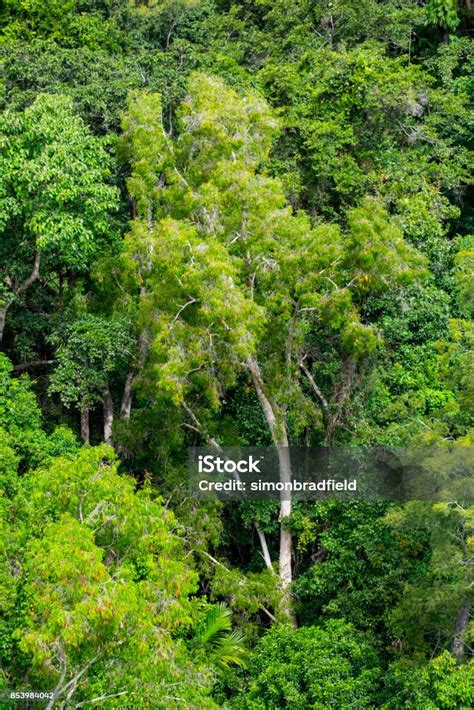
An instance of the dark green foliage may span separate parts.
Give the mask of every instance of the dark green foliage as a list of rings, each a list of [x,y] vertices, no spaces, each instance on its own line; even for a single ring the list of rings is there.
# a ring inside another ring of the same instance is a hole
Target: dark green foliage
[[[37,465],[51,456],[60,455],[77,449],[77,443],[73,435],[66,427],[59,426],[48,436],[43,429],[42,415],[32,388],[30,380],[26,374],[16,378],[12,377],[12,364],[4,355],[0,353],[0,405],[1,457],[2,465],[0,469],[0,474],[4,476],[10,471],[12,484],[15,479],[13,474],[28,467]]]
[[[257,646],[252,656],[250,677],[247,691],[231,707],[241,708],[266,709],[288,708],[300,710],[310,707],[318,708],[335,707],[347,709],[353,707],[370,707],[374,701],[379,672],[377,655],[368,641],[349,624],[339,621],[327,622],[325,628],[309,627],[293,630],[286,627],[276,627],[269,631]]]
[[[311,507],[295,514],[294,529],[298,532],[299,548],[303,570],[295,584],[302,624],[313,624],[326,617],[344,618],[349,619],[359,628],[370,630],[377,633],[379,644],[387,643],[391,635],[387,628],[389,611],[402,592],[405,584],[423,569],[429,556],[428,538],[422,526],[403,535],[395,535],[383,519],[388,504],[364,504],[360,503],[344,504],[329,503]],[[315,561],[308,566],[308,560]]]
[[[126,322],[86,315],[85,317],[75,320],[71,325],[60,326],[52,338],[56,349],[58,364],[50,380],[50,391],[58,393],[63,404],[68,407],[73,404],[81,408],[85,406],[91,407],[102,398],[104,390],[115,374],[126,369],[134,354],[134,342],[131,336]]]
[[[450,491],[449,504],[298,503],[282,523],[276,502],[200,503],[187,490],[187,446],[197,445],[270,446],[275,437],[264,415],[248,357],[257,357],[265,393],[292,445],[434,445],[446,448],[433,464],[443,482],[453,447],[462,458],[474,444],[474,258],[472,190],[473,2],[462,0],[5,0],[0,9],[0,326],[5,354],[0,354],[0,688],[60,687],[59,707],[81,706],[195,708],[407,708],[468,710],[473,704],[473,511],[459,490]],[[299,629],[286,624],[278,561],[280,528],[291,530],[293,582],[288,597]],[[81,446],[70,427],[77,427],[80,411],[83,440],[111,442],[117,448]]]

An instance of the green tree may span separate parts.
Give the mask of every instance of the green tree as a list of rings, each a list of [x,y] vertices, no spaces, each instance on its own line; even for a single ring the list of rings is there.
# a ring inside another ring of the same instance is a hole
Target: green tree
[[[474,627],[469,616],[473,601],[472,589],[474,580],[472,570],[474,511],[472,504],[473,481],[467,472],[472,455],[471,441],[460,440],[453,446],[429,447],[418,455],[425,473],[421,477],[421,485],[426,488],[426,472],[441,490],[441,503],[431,504],[421,501],[409,501],[400,509],[392,509],[385,518],[393,528],[405,535],[424,530],[428,537],[429,551],[422,565],[405,585],[402,595],[390,615],[391,624],[395,635],[401,639],[411,651],[429,653],[440,647],[449,649],[458,660],[463,659],[470,644]]]
[[[298,602],[298,617],[303,624],[316,624],[323,618],[348,618],[359,629],[373,632],[377,638],[377,644],[392,643],[394,634],[390,619],[390,611],[399,601],[409,583],[425,570],[429,551],[429,537],[423,525],[397,533],[384,519],[390,505],[386,503],[346,502],[327,501],[319,504],[299,505],[295,511],[293,523],[297,551],[302,558],[300,573],[293,586]]]
[[[2,487],[8,492],[10,484],[16,486],[18,482],[17,473],[42,462],[53,456],[64,454],[77,449],[77,443],[72,432],[64,426],[57,427],[48,435],[44,430],[42,413],[32,388],[32,383],[28,375],[13,377],[13,365],[4,354],[0,353],[0,421],[1,441],[0,445],[2,465],[0,471],[2,477]]]
[[[468,474],[473,440],[472,209],[469,203],[472,75],[471,0],[64,0],[5,0],[0,9],[0,309],[4,343],[13,363],[0,357],[0,687],[58,687],[58,705],[213,707],[209,692],[214,680],[217,703],[249,707],[295,706],[467,708],[472,706],[472,483]],[[402,506],[281,501],[277,503],[201,503],[186,493],[186,444],[278,446],[283,478],[291,466],[283,444],[421,444],[425,449],[414,484],[421,485],[428,470],[448,504],[412,503]],[[84,439],[91,409],[91,439],[98,439],[100,402],[104,413],[103,440],[114,441],[124,469],[141,481],[139,491],[108,449],[82,449],[64,425],[68,406],[81,409]],[[275,629],[293,606],[300,623],[322,627]],[[113,155],[123,111],[123,162]],[[257,650],[245,669],[242,637]],[[454,486],[448,475],[457,460],[461,477]],[[423,280],[419,255],[407,243],[426,256]],[[239,630],[231,630],[229,607]]]
[[[284,626],[272,628],[256,647],[251,659],[247,689],[230,707],[258,709],[292,708],[302,710],[309,707],[320,708],[337,707],[347,709],[351,707],[371,707],[375,699],[380,671],[378,658],[369,641],[349,624],[339,621],[330,621],[324,628],[304,627],[294,630]]]
[[[49,464],[27,474],[22,480],[12,505],[3,511],[6,530],[20,509],[22,524],[17,526],[9,550],[2,550],[10,566],[21,570],[10,583],[10,601],[2,637],[7,650],[1,664],[11,687],[22,687],[27,667],[29,681],[54,691],[57,707],[69,707],[71,703],[107,701],[112,707],[116,698],[140,707],[143,700],[143,686],[147,687],[147,702],[155,707],[179,707],[185,704],[213,704],[207,695],[211,678],[207,659],[192,662],[183,636],[191,631],[198,611],[191,596],[197,589],[197,575],[187,565],[176,519],[151,492],[148,486],[137,492],[134,480],[117,473],[117,462],[112,450],[104,445],[97,448],[85,447],[74,457],[53,459]]]
[[[237,630],[232,631],[232,611],[222,602],[211,606],[206,612],[202,620],[197,626],[193,644],[197,651],[204,652],[218,668],[226,669],[233,666],[246,666],[246,651],[243,643],[244,637],[241,631]]]
[[[129,332],[128,324],[123,321],[103,318],[90,314],[77,319],[54,333],[53,340],[57,346],[56,353],[58,365],[50,377],[50,392],[58,392],[64,406],[77,405],[81,414],[81,434],[83,441],[88,443],[90,438],[89,417],[90,410],[99,401],[103,402],[104,412],[104,429],[103,438],[106,443],[112,443],[112,429],[114,416],[111,389],[111,381],[114,376],[125,371],[133,355],[133,340]]]
[[[426,4],[426,10],[427,20],[434,25],[439,27],[442,36],[443,42],[449,42],[449,32],[455,30],[460,22],[458,11],[458,4],[457,0],[428,0]]]
[[[3,335],[7,313],[12,304],[21,302],[25,294],[34,284],[58,291],[62,280],[70,273],[84,273],[101,250],[111,245],[116,237],[111,224],[110,214],[117,206],[117,190],[108,181],[110,173],[110,159],[103,140],[92,136],[81,119],[75,115],[70,101],[64,97],[43,95],[22,112],[7,110],[0,116],[1,166],[0,198],[2,238],[0,256],[2,279],[0,298],[0,339]]]
[[[459,666],[450,654],[444,653],[429,661],[424,667],[414,667],[406,663],[392,664],[384,679],[385,689],[383,695],[387,698],[380,707],[389,709],[418,707],[447,710],[452,707],[466,710],[471,707],[474,699],[474,666],[472,662]]]
[[[135,96],[124,121],[125,145],[132,163],[132,174],[128,184],[137,212],[124,252],[125,266],[134,277],[141,313],[140,322],[147,324],[144,340],[150,344],[150,364],[157,386],[186,410],[191,424],[213,445],[218,445],[201,426],[199,410],[217,409],[224,390],[234,383],[238,369],[248,373],[279,456],[281,481],[289,480],[291,469],[288,450],[289,423],[293,418],[301,428],[318,419],[322,399],[312,373],[307,335],[313,324],[321,320],[336,333],[349,370],[353,371],[356,361],[377,346],[376,330],[361,321],[358,307],[368,295],[411,281],[420,271],[422,261],[381,207],[370,201],[350,213],[347,233],[332,224],[313,227],[307,215],[290,211],[280,182],[260,169],[267,159],[277,124],[265,103],[256,96],[241,97],[215,79],[196,74],[189,84],[189,95],[179,113],[180,134],[173,142],[163,128],[159,99],[155,96]],[[283,494],[280,507],[280,574],[284,590],[291,583],[291,533],[288,525],[292,500]],[[306,392],[301,385],[302,372],[307,378]],[[330,438],[334,424],[327,424]]]

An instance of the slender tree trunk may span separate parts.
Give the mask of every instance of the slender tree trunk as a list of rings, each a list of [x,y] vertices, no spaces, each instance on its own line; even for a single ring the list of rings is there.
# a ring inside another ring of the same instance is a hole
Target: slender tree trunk
[[[135,370],[131,370],[127,375],[124,387],[120,410],[121,418],[127,421],[130,419],[131,408],[132,402],[132,388],[135,375]]]
[[[81,412],[81,438],[85,444],[90,444],[90,437],[89,414],[89,408],[87,405],[83,405]]]
[[[255,522],[255,528],[256,528],[262,550],[262,555],[266,566],[269,570],[273,572],[273,567],[265,535],[263,531],[260,528],[259,524]]]
[[[3,340],[3,336],[6,320],[6,318],[7,312],[11,304],[11,301],[5,301],[1,307],[0,308],[0,344]]]
[[[137,374],[145,362],[149,346],[148,334],[145,328],[140,334],[138,340],[139,350],[138,361],[135,367],[128,372],[124,386],[123,394],[121,403],[120,412],[121,418],[128,421],[130,418],[133,394],[133,385]],[[142,288],[141,294],[142,298],[144,295],[144,291]]]
[[[292,581],[292,538],[290,530],[285,528],[285,524],[290,516],[292,511],[292,503],[291,492],[283,490],[280,495],[280,535],[279,568],[281,581],[283,589],[287,589]],[[277,444],[279,464],[279,478],[282,483],[291,483],[291,464],[287,438],[285,432],[284,437],[285,441]]]
[[[291,465],[286,428],[284,421],[278,421],[272,404],[265,393],[263,380],[257,360],[253,358],[248,358],[247,362],[264,415],[272,435],[273,442],[277,450],[279,465],[279,479],[281,483],[291,482]],[[283,490],[280,495],[280,538],[279,561],[279,572],[281,587],[284,593],[283,610],[294,624],[295,622],[291,607],[291,602],[288,590],[292,580],[292,537],[291,532],[286,526],[292,511],[292,503],[291,492]]]
[[[465,652],[465,647],[462,636],[469,623],[470,615],[470,606],[466,601],[459,610],[456,622],[454,637],[453,638],[451,651],[459,662],[463,659]]]
[[[113,402],[110,389],[107,385],[103,398],[103,424],[104,430],[103,432],[104,440],[107,444],[112,445],[112,432],[114,416]]]

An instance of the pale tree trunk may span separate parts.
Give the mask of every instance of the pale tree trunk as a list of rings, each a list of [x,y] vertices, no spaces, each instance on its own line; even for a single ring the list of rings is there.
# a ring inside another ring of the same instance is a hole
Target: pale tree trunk
[[[6,320],[6,318],[7,312],[11,304],[11,301],[5,301],[1,307],[0,308],[0,344],[3,340],[3,336]]]
[[[290,516],[292,511],[292,500],[290,491],[282,491],[280,495],[280,535],[279,568],[281,581],[283,589],[287,589],[292,581],[292,538],[290,530],[285,528],[285,524]],[[282,483],[291,482],[291,464],[287,438],[285,431],[284,441],[277,444],[279,463],[279,478]]]
[[[135,370],[131,370],[127,375],[124,387],[121,404],[120,410],[120,414],[121,418],[127,421],[130,419],[131,408],[132,402],[132,388],[135,376]]]
[[[104,440],[107,444],[112,445],[112,432],[114,416],[113,402],[110,389],[107,385],[103,398],[103,434]]]
[[[451,651],[458,661],[462,660],[465,654],[465,645],[462,638],[464,632],[469,624],[470,616],[470,605],[466,602],[459,609],[456,623],[454,636],[453,638]]]
[[[130,418],[133,394],[133,388],[134,382],[138,373],[145,363],[146,358],[149,346],[149,336],[147,330],[143,329],[138,338],[138,348],[139,346],[138,360],[135,366],[128,372],[124,386],[120,410],[120,415],[122,419],[128,421]],[[145,295],[144,289],[141,289],[141,298]]]
[[[81,438],[85,444],[90,444],[90,437],[89,414],[89,408],[87,405],[83,405],[80,415],[81,419]]]
[[[270,571],[274,572],[272,562],[265,535],[263,531],[260,528],[259,524],[255,522],[255,528],[256,528],[262,550],[262,556],[266,566]]]
[[[281,483],[291,482],[291,465],[286,428],[284,421],[278,421],[274,407],[266,395],[263,380],[257,360],[250,356],[247,361],[247,365],[251,373],[258,398],[271,433],[274,444],[277,450],[279,465],[279,479]],[[294,623],[294,619],[291,607],[291,602],[289,594],[289,587],[292,581],[292,537],[291,532],[286,526],[292,511],[292,503],[291,492],[283,490],[280,495],[280,513],[279,517],[280,525],[279,568],[280,583],[284,594],[283,605],[283,610]]]

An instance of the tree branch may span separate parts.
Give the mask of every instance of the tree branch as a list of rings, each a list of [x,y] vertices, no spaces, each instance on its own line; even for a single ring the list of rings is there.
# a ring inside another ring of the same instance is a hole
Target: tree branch
[[[297,301],[290,321],[287,339],[286,341],[285,356],[287,366],[289,369],[291,362],[291,356],[293,343],[294,331],[296,323],[299,313],[299,301]]]
[[[13,371],[20,371],[36,367],[56,364],[60,361],[53,359],[49,360],[36,360],[25,363],[18,364],[13,367]]]
[[[191,419],[192,420],[196,430],[203,436],[211,448],[215,449],[217,452],[222,453],[223,449],[214,438],[209,436],[205,431],[203,427],[194,413],[183,400],[182,404],[183,408]]]
[[[265,393],[263,380],[257,360],[250,355],[247,359],[246,364],[251,373],[254,384],[263,412],[271,433],[275,446],[288,446],[286,439],[286,433],[285,431],[281,441],[278,432],[278,423],[271,403]]]
[[[128,694],[128,691],[121,691],[121,692],[109,695],[104,695],[94,698],[90,700],[85,700],[75,705],[75,709],[80,708],[89,703],[95,703],[103,701],[103,700],[118,697],[123,695]]]
[[[207,552],[203,550],[195,550],[195,551],[203,554],[211,560],[215,565],[220,567],[224,569],[225,571],[230,572],[230,571],[225,565],[220,562]],[[278,622],[276,618],[267,608],[262,606],[261,609],[274,623]]]
[[[317,396],[321,403],[326,412],[328,408],[328,402],[326,398],[316,383],[314,378],[311,373],[302,360],[300,360],[299,365],[302,370],[306,376],[310,384],[312,389]]]
[[[173,319],[172,323],[176,322],[180,315],[184,310],[184,309],[190,305],[199,301],[199,299],[193,298],[191,298],[188,302],[181,306]]]
[[[35,281],[39,278],[39,274],[41,258],[41,255],[39,251],[36,251],[34,264],[33,269],[31,273],[25,280],[16,290],[16,295],[24,291]]]

